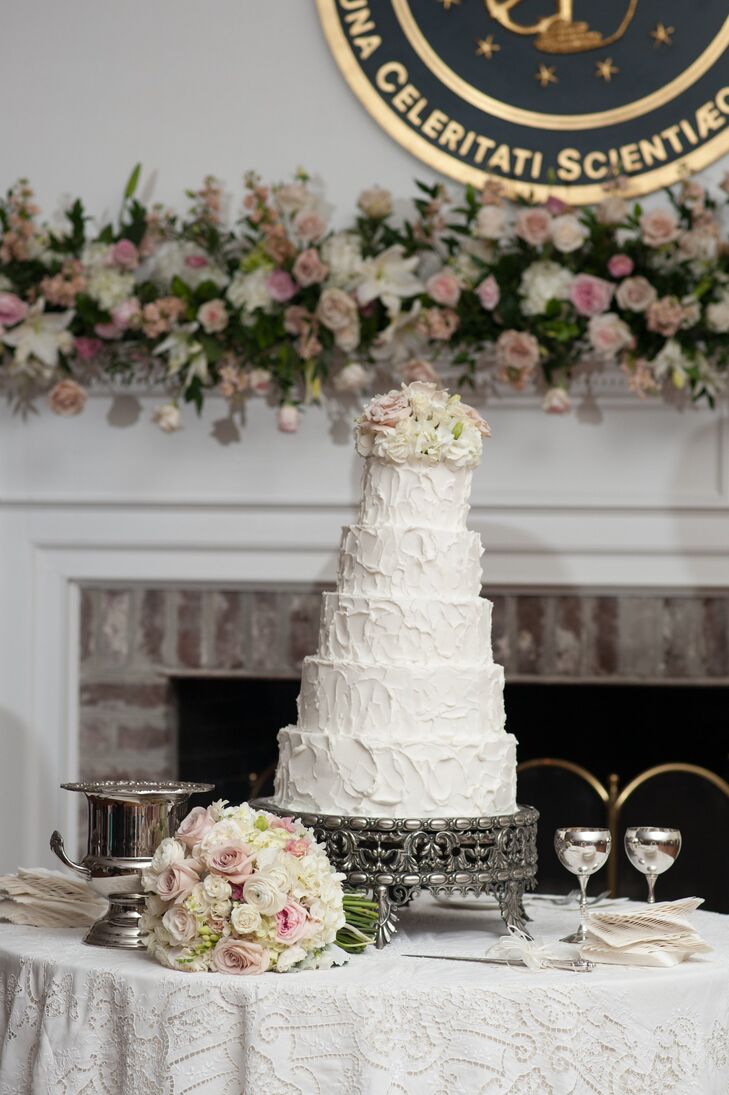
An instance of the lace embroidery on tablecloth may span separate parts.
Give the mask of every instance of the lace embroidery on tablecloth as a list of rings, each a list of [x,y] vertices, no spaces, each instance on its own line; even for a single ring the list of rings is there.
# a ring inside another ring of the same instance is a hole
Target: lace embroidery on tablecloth
[[[657,1095],[725,1095],[729,1090],[729,987],[722,969],[712,981],[713,1005],[707,1008],[705,982],[689,981],[679,999],[663,997],[658,981],[637,980],[628,998],[613,985],[591,986],[581,977],[564,975],[558,987],[524,989],[514,978],[499,987],[403,985],[402,980],[362,985],[338,983],[336,975],[311,975],[317,982],[309,987],[296,975],[232,981],[182,975],[158,981],[85,969],[55,972],[49,960],[18,959],[15,969],[3,968],[0,1095],[302,1095]]]

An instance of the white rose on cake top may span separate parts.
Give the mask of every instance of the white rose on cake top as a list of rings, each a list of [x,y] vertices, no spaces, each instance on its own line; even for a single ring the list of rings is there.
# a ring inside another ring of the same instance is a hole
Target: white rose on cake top
[[[483,438],[490,436],[490,427],[474,408],[463,402],[459,396],[437,388],[436,384],[417,381],[373,398],[356,421],[356,441],[358,454],[365,457],[371,456],[397,464],[413,461],[430,465],[444,463],[456,468],[473,468],[479,463],[482,453]]]

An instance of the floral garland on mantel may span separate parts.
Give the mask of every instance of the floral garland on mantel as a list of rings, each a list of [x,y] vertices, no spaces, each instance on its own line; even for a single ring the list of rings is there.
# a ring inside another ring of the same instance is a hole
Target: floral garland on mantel
[[[294,433],[302,405],[334,395],[350,398],[384,380],[440,381],[443,369],[463,383],[489,389],[503,383],[520,391],[535,384],[549,413],[569,411],[572,379],[608,368],[622,370],[636,396],[713,402],[724,386],[729,357],[729,245],[722,235],[719,206],[696,181],[686,180],[661,208],[645,211],[623,198],[619,179],[596,208],[573,209],[552,198],[545,206],[510,206],[495,186],[465,192],[454,202],[444,186],[421,184],[410,216],[394,217],[391,193],[376,186],[360,194],[356,219],[347,231],[328,230],[323,198],[302,171],[289,183],[270,187],[248,174],[241,214],[231,229],[224,219],[226,200],[220,182],[208,176],[182,219],[159,205],[147,207],[135,196],[141,172],[136,167],[126,187],[118,222],[92,232],[80,199],[67,208],[61,229],[41,223],[30,185],[21,179],[0,203],[0,384],[16,407],[25,410],[44,392],[54,412],[69,416],[82,411],[89,386],[100,381],[167,388],[170,400],[154,411],[154,420],[165,432],[180,428],[180,403],[202,406],[206,394],[217,390],[237,412],[253,396],[267,396],[278,403],[278,427]]]

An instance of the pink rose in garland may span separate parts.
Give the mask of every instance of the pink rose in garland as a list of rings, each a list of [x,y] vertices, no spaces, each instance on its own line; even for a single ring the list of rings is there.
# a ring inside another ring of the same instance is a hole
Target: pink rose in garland
[[[493,275],[488,275],[479,285],[475,291],[483,308],[488,311],[493,311],[499,303],[501,295],[498,283]]]
[[[113,245],[111,253],[111,260],[113,264],[122,268],[130,270],[136,268],[139,262],[139,255],[138,250],[134,243],[127,239],[122,239]]]
[[[621,351],[633,345],[634,339],[631,331],[627,324],[614,313],[609,312],[591,317],[588,326],[588,338],[593,349],[602,356],[609,359],[616,357]]]
[[[634,262],[629,256],[622,253],[612,255],[608,262],[608,270],[611,276],[617,279],[625,278],[632,274],[634,269]]]
[[[74,349],[78,358],[84,361],[90,361],[103,349],[103,341],[97,338],[82,337],[74,338]]]
[[[593,316],[606,311],[610,304],[613,293],[613,285],[605,280],[588,274],[577,274],[570,288],[570,299],[578,313],[583,316]]]
[[[202,304],[198,311],[198,318],[204,330],[208,333],[216,333],[224,330],[228,323],[229,317],[227,309],[224,302],[219,299],[214,299]]]
[[[266,279],[266,287],[272,299],[279,303],[284,303],[291,299],[299,291],[299,287],[289,274],[285,271],[279,269],[272,272]]]
[[[521,209],[517,215],[516,226],[516,235],[529,245],[535,247],[542,246],[550,239],[552,220],[552,216],[546,209],[538,207]]]
[[[456,306],[461,294],[461,287],[457,277],[450,271],[444,269],[433,275],[426,281],[426,290],[429,296],[438,304],[452,308]]]
[[[0,327],[11,327],[22,321],[26,316],[28,312],[28,305],[15,294],[11,292],[0,292]]]
[[[297,407],[291,404],[284,404],[278,408],[277,417],[277,426],[280,432],[289,433],[293,433],[297,432],[299,427],[300,413]]]

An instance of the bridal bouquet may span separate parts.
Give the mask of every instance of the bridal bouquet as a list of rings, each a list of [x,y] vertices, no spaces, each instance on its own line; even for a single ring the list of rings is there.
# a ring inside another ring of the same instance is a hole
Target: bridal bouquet
[[[231,807],[221,800],[207,808],[195,807],[181,823],[174,838],[162,840],[142,881],[148,896],[143,924],[150,954],[167,967],[192,972],[214,971],[235,974],[326,968],[346,962],[345,950],[359,950],[372,941],[360,928],[375,919],[374,904],[357,895],[342,893],[343,875],[334,872],[323,848],[300,822],[243,805]]]

